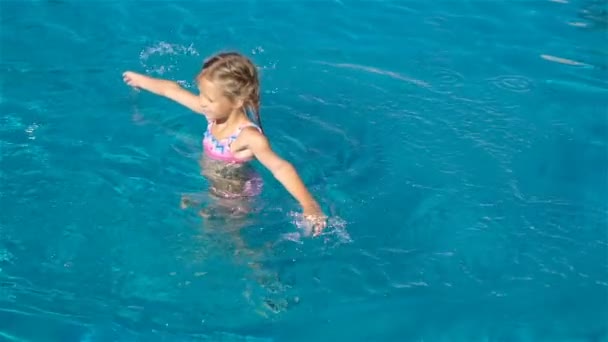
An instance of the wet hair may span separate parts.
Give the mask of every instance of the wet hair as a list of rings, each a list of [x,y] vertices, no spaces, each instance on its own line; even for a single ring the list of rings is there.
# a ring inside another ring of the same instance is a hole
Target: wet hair
[[[257,68],[250,59],[239,53],[235,52],[223,52],[215,55],[205,60],[202,69],[196,77],[197,82],[204,78],[222,87],[225,96],[232,100],[243,100],[246,111],[253,112],[258,125],[261,129],[260,108],[260,88]]]

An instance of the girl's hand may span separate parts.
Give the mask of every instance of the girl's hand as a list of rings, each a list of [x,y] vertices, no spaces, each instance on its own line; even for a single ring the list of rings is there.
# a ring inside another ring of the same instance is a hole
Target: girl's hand
[[[183,88],[176,82],[172,81],[145,75],[130,71],[127,71],[122,74],[124,82],[128,85],[136,88],[145,90],[154,94],[166,97],[186,107],[199,114],[204,114],[200,105],[199,97],[198,96]]]
[[[123,81],[128,85],[134,87],[141,88],[145,88],[145,84],[148,79],[148,77],[144,75],[129,71],[123,73]]]
[[[327,221],[326,223],[327,217],[323,213],[318,205],[311,205],[313,206],[304,207],[303,213],[303,217],[312,225],[313,231],[313,236],[319,236],[325,227],[326,229]]]

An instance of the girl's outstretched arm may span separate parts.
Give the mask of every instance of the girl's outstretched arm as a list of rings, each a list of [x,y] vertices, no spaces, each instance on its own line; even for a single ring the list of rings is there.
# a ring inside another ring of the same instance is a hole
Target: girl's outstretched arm
[[[245,129],[242,134],[247,147],[262,164],[271,171],[273,175],[299,203],[303,210],[303,216],[314,225],[314,235],[319,235],[326,225],[326,218],[318,204],[307,189],[292,164],[278,156],[271,148],[266,137],[255,129]]]
[[[186,107],[199,114],[203,114],[202,109],[200,105],[198,96],[181,87],[178,83],[173,81],[155,78],[141,74],[129,71],[123,73],[123,79],[126,84],[134,87],[143,89],[155,94],[168,98]]]

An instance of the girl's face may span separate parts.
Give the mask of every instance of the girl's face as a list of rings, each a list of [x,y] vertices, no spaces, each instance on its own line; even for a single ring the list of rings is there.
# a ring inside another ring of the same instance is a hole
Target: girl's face
[[[226,96],[220,87],[203,77],[198,84],[200,94],[199,95],[199,103],[205,114],[210,120],[215,120],[227,118],[234,110],[239,108],[238,103],[236,103]]]

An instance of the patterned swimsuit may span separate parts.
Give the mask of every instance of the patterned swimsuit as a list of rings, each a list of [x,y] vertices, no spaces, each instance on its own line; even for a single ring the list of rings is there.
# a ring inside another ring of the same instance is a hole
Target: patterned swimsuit
[[[247,127],[253,127],[261,132],[261,129],[256,124],[250,123],[239,126],[233,134],[223,139],[216,139],[211,132],[211,129],[215,122],[209,122],[203,140],[203,146],[205,151],[211,158],[231,163],[243,163],[252,159],[250,158],[238,158],[231,152],[231,144],[236,140],[243,129]]]
[[[251,157],[243,158],[237,158],[231,150],[231,145],[238,137],[244,128],[249,127],[253,127],[262,132],[259,126],[252,123],[245,124],[238,127],[236,131],[231,135],[223,139],[216,139],[211,132],[214,122],[210,121],[207,127],[202,143],[205,154],[212,159],[216,161],[220,161],[226,163],[226,168],[232,168],[241,166],[252,159]],[[230,191],[229,181],[222,182],[222,186],[212,186],[211,190],[215,194],[221,197],[226,198],[249,197],[258,195],[261,191],[262,185],[262,179],[257,175],[252,175],[246,179],[242,179],[243,183],[238,192]]]

